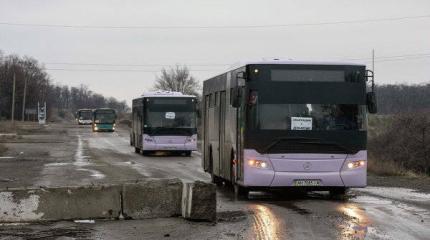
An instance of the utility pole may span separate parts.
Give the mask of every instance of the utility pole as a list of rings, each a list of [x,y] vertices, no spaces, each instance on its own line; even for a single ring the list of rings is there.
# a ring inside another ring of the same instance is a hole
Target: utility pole
[[[376,50],[372,49],[372,70],[374,73],[375,69],[375,51]]]
[[[27,78],[28,77],[24,76],[24,89],[23,98],[22,113],[22,119],[20,120],[25,121],[25,110],[26,98],[27,82]]]
[[[13,76],[13,86],[12,101],[11,119],[12,123],[14,123],[14,119],[15,105],[15,96],[16,80],[16,76],[14,71]]]

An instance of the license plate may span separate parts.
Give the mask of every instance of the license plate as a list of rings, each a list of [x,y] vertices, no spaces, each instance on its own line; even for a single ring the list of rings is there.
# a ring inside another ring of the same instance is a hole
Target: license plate
[[[321,181],[319,180],[294,180],[293,185],[296,186],[319,186],[321,185]]]

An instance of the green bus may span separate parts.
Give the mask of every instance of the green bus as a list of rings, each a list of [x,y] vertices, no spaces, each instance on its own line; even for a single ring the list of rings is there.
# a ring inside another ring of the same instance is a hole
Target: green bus
[[[116,113],[114,109],[106,108],[99,108],[94,110],[93,111],[92,124],[92,128],[93,132],[108,131],[112,132],[115,131]]]

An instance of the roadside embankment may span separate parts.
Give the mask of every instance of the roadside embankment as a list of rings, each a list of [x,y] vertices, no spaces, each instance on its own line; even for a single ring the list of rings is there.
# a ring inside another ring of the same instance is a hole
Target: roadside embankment
[[[183,211],[183,193],[184,184],[178,179],[150,179],[140,182],[111,185],[99,185],[79,187],[32,188],[20,188],[0,190],[0,222],[32,222],[82,219],[118,219],[122,217],[133,219],[139,219],[180,216]],[[191,204],[186,208],[199,210],[197,214],[182,215],[185,219],[193,220],[214,221],[216,217],[216,195],[215,188],[209,183],[198,182],[198,188],[187,188],[187,196],[194,196],[192,201],[187,201]]]
[[[372,174],[368,174],[368,186],[389,187],[395,187],[411,189],[426,193],[430,193],[430,177],[424,176],[383,176]]]

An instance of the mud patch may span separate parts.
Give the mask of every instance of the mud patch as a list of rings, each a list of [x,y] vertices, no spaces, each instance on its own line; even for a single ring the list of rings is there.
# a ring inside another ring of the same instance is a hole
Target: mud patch
[[[242,221],[246,219],[248,214],[250,214],[249,212],[241,211],[227,211],[223,212],[217,212],[217,222],[237,222]]]
[[[302,208],[299,207],[292,202],[286,201],[276,201],[274,202],[268,202],[268,203],[285,208],[293,211],[298,214],[303,215],[307,215],[312,213],[309,210]]]
[[[84,239],[91,239],[91,235],[92,229],[85,226],[78,225],[72,226],[52,226],[48,230],[46,225],[37,225],[28,227],[18,226],[4,226],[0,227],[0,239],[14,239],[37,240],[43,239],[52,240],[61,238]]]

